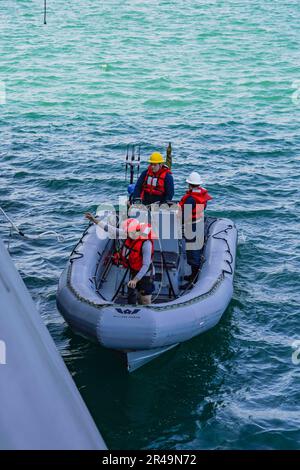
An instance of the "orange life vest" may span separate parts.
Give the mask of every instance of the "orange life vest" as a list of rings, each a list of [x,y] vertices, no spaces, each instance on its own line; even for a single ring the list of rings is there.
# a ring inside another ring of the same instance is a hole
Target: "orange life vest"
[[[144,197],[144,193],[147,193],[151,195],[160,196],[164,195],[165,189],[165,178],[167,174],[171,172],[169,168],[164,165],[158,172],[154,173],[151,165],[149,165],[142,187],[141,196],[142,201]]]
[[[121,250],[118,254],[118,261],[123,267],[128,268],[134,271],[138,271],[142,268],[143,262],[143,257],[142,248],[145,241],[150,240],[152,245],[151,260],[153,260],[154,252],[154,243],[153,241],[154,235],[151,229],[151,225],[145,224],[144,230],[148,229],[148,233],[142,235],[136,239],[133,239],[129,237],[126,239],[124,244]]]
[[[208,191],[204,188],[199,187],[191,190],[188,190],[187,192],[182,198],[179,203],[179,204],[182,209],[186,201],[190,196],[195,200],[196,204],[192,211],[191,217],[193,222],[200,219],[203,215],[203,211],[206,207],[207,201],[212,199],[212,198],[208,193]]]

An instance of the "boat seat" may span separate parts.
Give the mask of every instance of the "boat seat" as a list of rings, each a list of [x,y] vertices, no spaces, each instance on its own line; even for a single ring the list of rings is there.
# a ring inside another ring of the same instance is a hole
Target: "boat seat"
[[[167,268],[170,269],[177,269],[179,264],[179,254],[174,252],[172,252],[164,251],[164,256]],[[160,268],[162,264],[162,259],[160,251],[155,251],[153,261],[154,265],[156,268]]]

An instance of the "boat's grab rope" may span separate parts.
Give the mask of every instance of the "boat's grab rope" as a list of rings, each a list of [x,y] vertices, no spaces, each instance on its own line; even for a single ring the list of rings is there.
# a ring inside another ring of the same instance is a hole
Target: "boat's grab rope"
[[[224,260],[230,267],[230,271],[223,269],[221,273],[218,277],[216,281],[210,289],[206,292],[190,299],[181,301],[181,302],[160,306],[152,304],[150,305],[145,305],[142,307],[158,311],[165,311],[175,309],[182,306],[188,306],[203,300],[207,298],[213,294],[217,289],[225,278],[225,274],[233,275],[233,270],[232,266],[233,258],[229,245],[227,241],[224,237],[216,237],[221,233],[225,232],[227,235],[227,231],[233,229],[234,225],[229,225],[224,229],[212,235],[209,234],[209,230],[212,225],[217,219],[214,219],[210,224],[208,228],[207,237],[211,236],[216,239],[223,239],[226,243],[228,248],[226,251],[231,255],[231,261]],[[94,307],[94,308],[101,309],[109,307],[120,307],[124,306],[116,303],[110,302],[100,304],[81,296],[72,285],[71,281],[72,267],[72,263],[70,263],[67,273],[67,284],[69,288],[74,295],[78,300]],[[82,240],[88,230],[90,226],[88,226],[83,235],[75,247],[71,255],[75,252],[77,255],[76,249],[79,243],[83,243]],[[83,256],[82,252],[77,254],[82,256]],[[79,258],[73,258],[74,260]]]
[[[228,265],[230,269],[230,271],[223,269],[223,273],[225,274],[226,273],[232,275],[233,275],[233,269],[232,265],[233,261],[233,257],[231,252],[230,247],[226,238],[222,237],[216,237],[221,233],[225,233],[227,234],[229,229],[230,230],[233,229],[233,225],[230,224],[226,229],[221,230],[215,234],[212,235],[212,238],[219,240],[223,240],[226,243],[227,247],[226,254],[227,252],[230,256],[231,258],[230,262],[229,260],[224,260]]]

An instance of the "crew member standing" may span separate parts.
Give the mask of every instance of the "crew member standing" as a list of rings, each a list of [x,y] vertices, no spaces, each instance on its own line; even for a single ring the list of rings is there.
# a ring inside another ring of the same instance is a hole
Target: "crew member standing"
[[[132,199],[140,198],[145,206],[157,202],[163,203],[167,201],[171,201],[174,195],[174,186],[173,177],[169,168],[165,165],[165,161],[162,155],[159,152],[155,152],[150,156],[148,169],[142,172],[136,184]]]
[[[201,223],[203,228],[204,221],[204,210],[206,207],[208,201],[212,199],[207,190],[201,187],[201,179],[199,173],[193,171],[189,176],[186,181],[189,185],[186,193],[179,202],[179,206],[181,207],[184,226],[184,233],[191,232],[195,238],[192,239],[188,238],[187,245],[190,247],[186,249],[187,261],[191,268],[191,274],[183,278],[190,282],[196,282],[199,273],[201,262],[201,250],[203,243],[202,231],[200,225]],[[184,288],[188,285],[182,287]]]

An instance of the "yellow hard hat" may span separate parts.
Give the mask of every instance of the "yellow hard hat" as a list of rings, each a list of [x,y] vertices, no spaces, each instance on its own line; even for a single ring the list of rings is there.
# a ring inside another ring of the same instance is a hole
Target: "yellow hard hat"
[[[148,162],[153,164],[157,164],[164,163],[165,161],[162,155],[158,152],[153,152],[155,153],[152,153]]]

